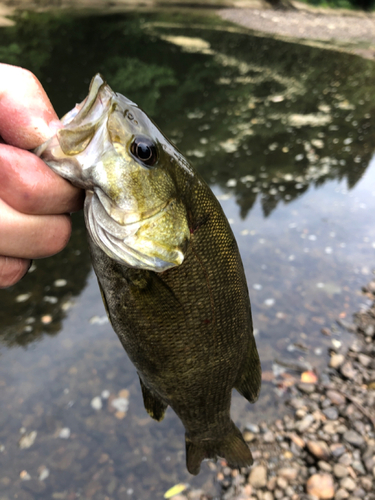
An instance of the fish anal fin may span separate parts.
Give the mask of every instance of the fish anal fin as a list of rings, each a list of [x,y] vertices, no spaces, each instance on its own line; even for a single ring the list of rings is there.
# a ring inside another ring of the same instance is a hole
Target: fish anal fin
[[[238,376],[234,385],[235,389],[251,403],[254,403],[258,398],[261,386],[261,365],[254,337],[252,339],[248,351],[248,353],[243,362],[239,371]]]
[[[227,433],[223,439],[219,439],[191,440],[187,435],[185,436],[186,444],[186,465],[189,472],[194,475],[198,474],[200,470],[200,465],[203,459],[210,458],[216,459],[218,457],[224,458],[230,467],[236,468],[250,466],[253,462],[253,458],[250,450],[243,438],[239,429],[231,421],[231,430]]]
[[[141,378],[139,378],[143,396],[144,406],[147,412],[151,417],[157,421],[163,420],[168,405],[165,403],[149,389],[146,387]]]

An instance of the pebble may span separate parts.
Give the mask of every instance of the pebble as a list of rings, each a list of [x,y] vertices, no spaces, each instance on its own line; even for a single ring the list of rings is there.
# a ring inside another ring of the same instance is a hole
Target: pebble
[[[296,479],[298,474],[298,470],[296,468],[288,467],[284,467],[280,469],[279,468],[278,473],[279,477],[282,477],[289,481],[292,481]]]
[[[314,419],[313,415],[309,414],[299,422],[296,425],[296,429],[301,433],[305,432],[311,425],[314,421]]]
[[[340,370],[342,374],[345,377],[349,379],[353,379],[357,372],[354,368],[353,365],[350,361],[346,361],[341,367]]]
[[[92,399],[90,404],[93,409],[97,410],[97,411],[102,409],[102,402],[101,397],[97,396]]]
[[[315,474],[311,476],[308,480],[306,484],[306,490],[308,494],[313,495],[319,499],[326,500],[332,499],[334,495],[334,484],[332,475],[323,473],[325,474]]]
[[[341,488],[343,488],[349,491],[352,491],[356,488],[356,484],[353,479],[349,477],[344,477],[346,478],[341,479],[340,484]]]
[[[321,460],[328,460],[330,456],[330,451],[327,444],[323,441],[308,441],[307,443],[307,447],[311,454],[312,454],[317,458]]]
[[[348,431],[344,433],[343,437],[346,441],[354,446],[359,447],[361,447],[365,442],[363,438],[355,431],[351,430],[348,430]]]
[[[324,415],[329,419],[332,420],[337,420],[338,418],[338,411],[336,407],[332,407],[332,406],[323,410]]]
[[[334,404],[338,406],[346,403],[346,399],[345,396],[334,390],[328,390],[327,392],[327,396],[331,401]]]
[[[70,436],[71,432],[69,428],[62,428],[59,433],[59,438],[64,439],[68,439]]]
[[[262,465],[257,465],[259,466],[254,466],[251,470],[249,478],[249,484],[255,488],[262,488],[266,486],[267,482],[267,469],[266,467]]]
[[[334,500],[344,500],[348,498],[349,496],[349,495],[348,491],[342,488],[338,489],[335,495]]]
[[[340,478],[346,477],[348,475],[348,471],[347,467],[346,467],[341,464],[335,464],[333,468],[333,472],[335,476],[335,477]]]
[[[28,433],[26,433],[21,437],[19,441],[19,445],[20,449],[27,449],[31,447],[34,443],[37,436],[37,431],[32,431]]]
[[[345,359],[344,355],[334,353],[336,354],[332,354],[330,361],[329,366],[335,369],[339,368],[343,363],[345,360]]]

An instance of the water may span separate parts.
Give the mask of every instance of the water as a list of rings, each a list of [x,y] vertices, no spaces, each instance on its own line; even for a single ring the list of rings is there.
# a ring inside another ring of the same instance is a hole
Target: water
[[[114,16],[85,16],[21,14],[14,27],[0,30],[0,60],[28,67],[39,76],[60,116],[85,97],[90,79],[99,70],[113,88],[138,103],[196,166],[210,184],[230,220],[242,254],[250,290],[257,341],[265,376],[260,400],[253,406],[234,393],[232,415],[238,425],[273,419],[287,411],[283,403],[288,391],[282,377],[275,378],[275,359],[301,360],[321,371],[333,340],[347,343],[350,337],[335,324],[338,317],[348,321],[366,300],[359,290],[368,281],[375,266],[375,162],[374,63],[351,55],[252,36],[241,29],[201,15],[162,11],[151,14],[118,14]],[[1,358],[0,371],[0,499],[150,499],[159,498],[175,483],[183,482],[218,495],[210,465],[204,463],[201,474],[193,479],[186,471],[182,425],[169,408],[164,422],[156,423],[145,414],[136,372],[109,326],[88,257],[82,214],[75,214],[72,241],[63,252],[52,258],[36,262],[28,276],[12,289],[0,291]],[[130,404],[126,412],[117,411],[111,402],[118,397]],[[320,334],[323,327],[333,328],[332,338]]]

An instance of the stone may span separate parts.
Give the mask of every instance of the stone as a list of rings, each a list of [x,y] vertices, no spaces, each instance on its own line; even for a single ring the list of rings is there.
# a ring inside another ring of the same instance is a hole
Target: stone
[[[347,378],[349,379],[353,379],[357,373],[357,372],[354,368],[352,363],[350,361],[346,361],[341,367],[340,370],[342,375]]]
[[[285,478],[281,477],[278,477],[277,480],[277,485],[280,489],[285,490],[288,485],[288,484]]]
[[[356,484],[353,479],[349,477],[344,477],[346,478],[341,479],[340,483],[340,487],[345,489],[349,491],[353,491],[356,487]]]
[[[332,467],[328,462],[321,460],[318,463],[319,468],[323,471],[326,472],[332,472]]]
[[[296,479],[298,475],[298,471],[296,468],[290,467],[282,467],[284,468],[280,468],[278,472],[278,476],[281,477],[285,478],[288,481],[292,481]]]
[[[335,495],[334,500],[344,500],[348,498],[349,497],[349,493],[345,489],[341,488],[339,489],[338,489]]]
[[[358,356],[358,360],[364,367],[368,367],[371,363],[372,362],[372,358],[370,356],[363,354],[359,354]]]
[[[342,365],[345,360],[345,357],[343,356],[345,355],[333,353],[335,354],[332,354],[329,365],[332,368],[337,369]]]
[[[263,500],[274,500],[274,496],[273,495],[270,491],[265,491],[267,492],[264,492],[263,496]]]
[[[338,411],[336,407],[332,406],[329,407],[323,410],[324,415],[330,420],[337,420],[338,418]]]
[[[363,438],[357,432],[352,430],[349,430],[343,434],[343,438],[349,443],[352,445],[357,447],[361,447],[365,442]]]
[[[296,424],[295,426],[298,431],[302,433],[306,431],[311,425],[314,421],[314,419],[313,415],[309,414]]]
[[[334,457],[339,457],[345,453],[346,449],[341,443],[333,443],[330,447],[331,452]]]
[[[333,468],[333,472],[335,477],[340,478],[346,477],[348,474],[348,468],[341,464],[335,464]]]
[[[372,491],[373,487],[373,481],[368,477],[362,477],[361,480],[361,484],[364,489],[365,490],[369,492]]]
[[[298,389],[307,394],[310,394],[316,391],[316,385],[312,383],[299,383],[297,387],[298,387]]]
[[[261,465],[257,465],[251,469],[248,482],[249,482],[249,484],[255,488],[261,488],[266,486],[267,482],[267,469],[265,466]]]
[[[275,437],[273,432],[272,431],[268,431],[264,434],[263,438],[264,442],[269,443],[273,443],[275,441]]]
[[[329,459],[330,455],[330,451],[327,445],[324,441],[308,441],[307,443],[307,447],[311,454],[313,455],[320,460],[324,460],[326,461]]]
[[[346,403],[346,399],[343,395],[338,392],[334,390],[328,390],[326,394],[328,398],[332,401],[332,403],[338,406]]]
[[[307,481],[306,486],[306,490],[309,495],[313,495],[319,499],[324,500],[328,500],[333,498],[334,494],[334,484],[333,477],[329,474],[323,473],[321,474],[313,474]]]
[[[300,448],[304,448],[305,444],[305,442],[301,437],[294,433],[291,433],[289,437],[294,444]]]

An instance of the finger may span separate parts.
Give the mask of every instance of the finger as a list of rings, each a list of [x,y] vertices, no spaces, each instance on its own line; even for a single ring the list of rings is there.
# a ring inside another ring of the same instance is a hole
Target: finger
[[[42,258],[56,254],[64,248],[69,240],[71,232],[71,224],[70,217],[66,215],[25,215],[13,209],[2,200],[0,200],[0,211],[1,215],[0,224],[0,255],[26,259]]]
[[[22,68],[0,63],[0,114],[1,118],[0,127],[0,136],[4,139],[6,143],[25,149],[33,149],[44,142],[53,135],[60,125],[56,114],[50,102],[48,97],[38,79],[29,71]]]
[[[0,198],[14,209],[25,214],[58,214],[74,212],[82,208],[84,193],[73,185],[56,174],[39,158],[30,152],[7,145],[0,144]]]
[[[13,285],[19,281],[27,272],[30,267],[31,261],[26,259],[19,259],[10,257],[0,256],[0,289],[9,287]]]

